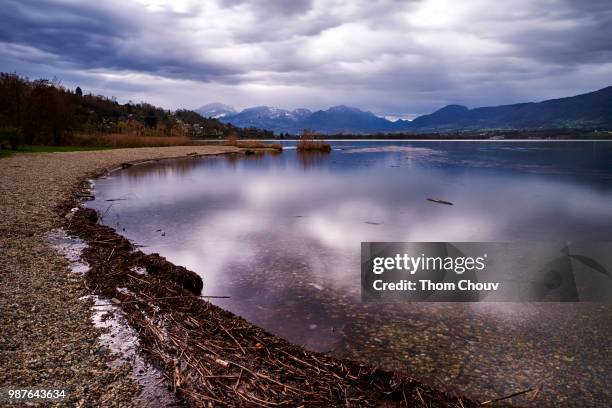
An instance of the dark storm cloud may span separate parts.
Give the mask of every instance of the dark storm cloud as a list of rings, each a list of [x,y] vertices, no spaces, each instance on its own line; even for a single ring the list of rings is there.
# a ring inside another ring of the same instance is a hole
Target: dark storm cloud
[[[169,43],[163,39],[156,43],[154,35],[148,37],[141,34],[157,28],[138,19],[139,9],[132,6],[118,7],[98,6],[94,3],[83,2],[39,1],[20,1],[6,0],[0,10],[0,42],[31,47],[43,52],[43,55],[32,55],[33,62],[44,63],[48,55],[58,56],[58,63],[72,68],[137,71],[202,80],[209,80],[214,76],[230,75],[236,72],[232,69],[213,62],[197,62],[189,58],[189,54],[182,49],[163,47]],[[134,44],[133,39],[141,40]]]
[[[194,106],[217,99],[240,106],[260,104],[316,108],[334,104],[349,104],[383,113],[408,116],[425,113],[451,102],[475,106],[543,99],[587,91],[610,85],[612,72],[612,6],[609,1],[545,0],[519,0],[494,4],[484,0],[460,2],[449,0],[378,1],[304,0],[223,0],[202,2],[194,0],[111,0],[100,2],[57,0],[25,1],[3,0],[0,9],[0,69],[31,75],[59,76],[72,84],[79,84],[126,99],[143,98],[171,107]]]
[[[563,2],[565,6],[558,11],[554,8],[544,14],[542,19],[534,18],[534,24],[526,25],[522,31],[509,38],[517,44],[522,44],[525,54],[535,59],[560,64],[574,65],[595,62],[612,62],[612,4],[608,1],[582,1],[568,0]],[[544,24],[537,24],[538,20]]]
[[[68,61],[76,61],[80,62],[91,61],[92,65],[99,61],[103,62],[110,59],[114,54],[114,49],[121,43],[122,37],[136,29],[128,19],[122,19],[120,15],[112,15],[107,11],[94,8],[90,6],[86,7],[75,5],[64,4],[60,5],[47,2],[24,2],[7,0],[0,9],[0,18],[2,22],[0,29],[0,40],[4,42],[30,46],[46,52],[58,55],[64,55]],[[121,31],[112,28],[116,22]]]

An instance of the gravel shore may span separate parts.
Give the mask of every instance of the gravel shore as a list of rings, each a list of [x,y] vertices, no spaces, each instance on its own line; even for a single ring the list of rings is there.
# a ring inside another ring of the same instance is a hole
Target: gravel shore
[[[130,376],[130,367],[109,367],[113,357],[99,341],[100,330],[92,326],[90,305],[79,298],[87,294],[82,278],[71,271],[67,260],[46,242],[44,235],[62,223],[61,215],[57,210],[80,180],[125,162],[200,154],[217,154],[239,151],[237,148],[217,146],[188,146],[180,147],[124,149],[82,152],[34,154],[17,154],[0,161],[0,387],[27,387],[68,388],[70,400],[77,406],[133,406],[139,388]]]

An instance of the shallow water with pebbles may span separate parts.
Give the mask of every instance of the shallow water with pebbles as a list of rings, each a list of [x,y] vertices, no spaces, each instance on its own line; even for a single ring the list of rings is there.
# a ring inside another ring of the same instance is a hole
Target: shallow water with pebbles
[[[566,406],[605,406],[612,398],[612,393],[608,385],[608,374],[612,369],[612,362],[607,356],[607,350],[612,349],[612,325],[608,323],[612,312],[612,305],[589,303],[360,303],[358,291],[340,291],[329,285],[314,284],[307,270],[296,266],[289,271],[281,259],[278,265],[271,261],[266,268],[234,271],[235,285],[233,290],[225,293],[242,302],[231,307],[255,323],[299,344],[340,357],[358,360],[389,369],[397,369],[437,387],[483,400],[501,397],[520,391],[541,387],[535,406],[553,407]],[[527,404],[534,394],[530,393],[511,400],[516,404]],[[264,295],[274,292],[274,297]]]
[[[612,240],[612,212],[610,190],[612,175],[612,142],[333,142],[332,154],[302,157],[289,148],[279,156],[250,156],[238,161],[233,158],[209,158],[151,163],[113,173],[96,183],[96,200],[87,204],[106,213],[104,222],[144,247],[144,252],[159,252],[173,262],[200,273],[204,280],[204,295],[228,295],[213,302],[280,336],[308,348],[369,362],[386,368],[403,369],[415,377],[452,390],[460,390],[478,399],[491,399],[538,387],[537,406],[604,406],[612,397],[606,382],[611,363],[604,353],[612,347],[611,307],[604,304],[512,304],[446,304],[424,303],[361,304],[359,291],[360,263],[359,250],[361,241],[505,241]],[[525,404],[534,395],[533,391],[511,401]],[[427,201],[428,196],[452,202],[453,206]]]

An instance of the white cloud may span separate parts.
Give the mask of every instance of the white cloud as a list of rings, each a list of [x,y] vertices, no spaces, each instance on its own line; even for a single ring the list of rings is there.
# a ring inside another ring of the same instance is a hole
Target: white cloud
[[[584,3],[568,0],[520,0],[492,5],[488,0],[458,2],[449,0],[382,1],[310,1],[242,0],[194,1],[132,0],[91,3],[46,0],[34,5],[8,0],[0,12],[0,50],[0,69],[36,76],[58,76],[66,83],[125,99],[144,99],[169,108],[194,107],[216,99],[240,107],[263,104],[276,106],[317,108],[339,104],[353,105],[385,115],[406,116],[429,112],[450,102],[475,106],[509,103],[575,94],[607,86],[612,75],[611,6],[604,1]]]

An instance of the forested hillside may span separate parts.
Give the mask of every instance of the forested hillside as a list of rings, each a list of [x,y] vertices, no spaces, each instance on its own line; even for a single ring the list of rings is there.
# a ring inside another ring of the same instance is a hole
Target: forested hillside
[[[116,99],[84,92],[78,87],[73,90],[63,87],[59,81],[46,79],[30,80],[14,74],[0,73],[0,142],[6,142],[12,145],[29,144],[62,145],[70,142],[78,134],[80,142],[88,137],[103,134],[110,134],[132,136],[164,136],[173,137],[180,136],[221,138],[233,133],[241,137],[260,137],[272,136],[271,132],[254,129],[240,129],[232,125],[221,123],[217,119],[205,118],[193,111],[181,110],[174,112],[160,108],[144,102],[120,104]]]

